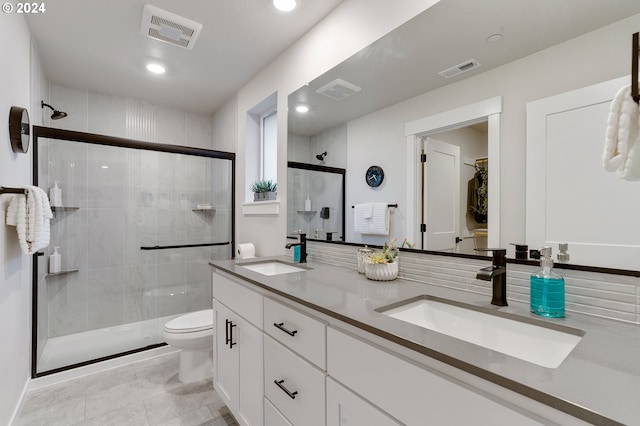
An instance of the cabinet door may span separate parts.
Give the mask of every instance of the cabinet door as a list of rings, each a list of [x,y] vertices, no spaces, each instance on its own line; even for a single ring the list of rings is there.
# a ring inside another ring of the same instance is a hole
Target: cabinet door
[[[239,367],[238,344],[230,346],[230,337],[233,337],[233,341],[237,343],[237,328],[238,318],[236,314],[214,299],[213,305],[215,313],[214,358],[214,386],[219,395],[231,411],[236,413],[238,409],[239,385]]]
[[[263,424],[263,400],[264,396],[263,375],[263,333],[258,329],[242,318],[238,318],[238,325],[234,329],[232,338],[237,339],[237,343],[239,359],[239,390],[238,413],[238,421],[242,424],[257,426]]]
[[[293,425],[316,426],[324,426],[326,410],[325,405],[325,374],[311,364],[270,337],[265,334],[264,339],[264,356],[265,396]]]
[[[368,403],[358,396],[349,391],[330,378],[327,378],[327,426],[400,426],[400,423],[393,420],[375,407]]]

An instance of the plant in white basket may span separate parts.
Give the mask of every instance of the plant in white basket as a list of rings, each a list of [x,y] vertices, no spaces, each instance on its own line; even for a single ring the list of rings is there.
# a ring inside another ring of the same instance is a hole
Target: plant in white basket
[[[365,262],[365,274],[370,280],[384,281],[388,281],[396,279],[398,274],[398,265],[397,258],[400,250],[395,245],[396,239],[393,239],[390,244],[385,243],[381,252],[371,254]]]
[[[390,281],[396,279],[398,275],[398,261],[399,249],[395,246],[396,238],[394,238],[390,244],[385,243],[381,252],[370,254],[365,263],[365,274],[369,279],[379,281]],[[414,245],[408,242],[405,237],[400,247],[414,248]]]

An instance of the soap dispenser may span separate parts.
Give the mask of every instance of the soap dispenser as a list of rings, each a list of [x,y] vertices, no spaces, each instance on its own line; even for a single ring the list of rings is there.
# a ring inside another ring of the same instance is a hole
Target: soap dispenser
[[[56,274],[61,272],[61,255],[58,250],[60,250],[58,246],[54,247],[54,252],[50,255],[49,260],[49,273],[52,274]]]
[[[541,259],[541,269],[530,276],[530,309],[532,313],[542,316],[553,318],[561,318],[565,316],[565,285],[563,277],[553,271],[552,248],[545,245],[540,251]]]
[[[62,191],[59,187],[58,185],[58,181],[55,181],[55,183],[54,187],[51,187],[49,192],[49,196],[50,206],[58,207],[62,206]]]

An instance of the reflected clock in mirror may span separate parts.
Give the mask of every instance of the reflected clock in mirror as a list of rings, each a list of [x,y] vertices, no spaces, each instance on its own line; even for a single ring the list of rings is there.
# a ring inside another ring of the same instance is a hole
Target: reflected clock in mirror
[[[10,140],[13,151],[17,153],[25,153],[28,151],[30,139],[30,125],[28,111],[24,108],[13,106],[10,108],[9,121],[9,128]]]
[[[367,170],[365,176],[366,182],[369,186],[373,188],[377,187],[381,185],[384,179],[384,172],[382,168],[375,165],[371,165]]]

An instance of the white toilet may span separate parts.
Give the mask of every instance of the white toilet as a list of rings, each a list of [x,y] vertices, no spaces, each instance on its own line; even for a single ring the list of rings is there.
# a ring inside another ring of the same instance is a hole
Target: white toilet
[[[179,365],[179,380],[184,383],[200,381],[211,377],[213,365],[212,361],[213,339],[213,309],[209,309],[190,313],[180,316],[169,321],[165,324],[163,336],[168,345],[181,349]]]

